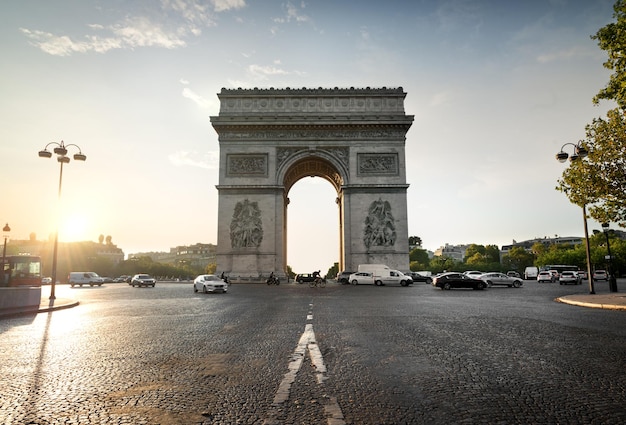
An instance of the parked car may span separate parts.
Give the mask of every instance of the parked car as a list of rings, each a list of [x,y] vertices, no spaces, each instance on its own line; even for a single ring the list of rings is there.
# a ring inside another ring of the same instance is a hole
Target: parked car
[[[469,276],[465,274],[454,272],[448,272],[435,276],[433,279],[432,285],[440,288],[444,290],[448,290],[452,288],[469,288],[483,290],[486,285],[484,281]]]
[[[418,272],[411,272],[407,275],[411,276],[412,279],[414,283],[419,282],[423,282],[428,284],[432,284],[432,278],[433,277],[424,275]]]
[[[508,271],[506,274],[511,277],[518,278],[522,279],[520,278],[522,277],[520,273],[516,271]]]
[[[483,274],[485,272],[473,270],[471,271],[466,271],[462,274],[472,277],[477,277]]]
[[[593,280],[598,281],[602,280],[607,281],[608,281],[608,275],[606,271],[604,270],[595,270],[593,273]]]
[[[134,287],[136,286],[141,287],[145,287],[149,286],[154,287],[156,282],[156,279],[147,274],[137,274],[132,277],[130,284]]]
[[[354,273],[349,276],[349,281],[352,285],[367,284],[375,284],[375,279],[372,272],[358,272]]]
[[[550,271],[540,271],[537,275],[537,281],[538,283],[545,282],[553,282],[555,281],[553,275]]]
[[[505,286],[518,288],[522,286],[523,282],[521,278],[517,277],[512,277],[503,273],[495,272],[481,274],[478,278],[484,281],[487,285],[489,287],[496,285],[501,285]]]
[[[227,293],[228,289],[228,284],[224,280],[219,277],[215,275],[209,274],[198,275],[194,280],[194,292],[213,293],[219,292],[223,293]]]
[[[582,283],[582,279],[580,277],[577,272],[571,271],[563,271],[560,275],[559,279],[559,283],[560,285],[571,284],[580,284]]]
[[[588,273],[585,271],[579,270],[578,272],[578,276],[583,280],[587,280],[588,278]]]
[[[344,270],[337,274],[336,279],[338,283],[343,284],[350,284],[349,277],[352,273],[355,273],[352,271],[346,271]]]
[[[295,281],[301,284],[304,283],[308,283],[312,282],[316,279],[315,278],[312,273],[306,273],[302,274],[297,274],[295,278]]]

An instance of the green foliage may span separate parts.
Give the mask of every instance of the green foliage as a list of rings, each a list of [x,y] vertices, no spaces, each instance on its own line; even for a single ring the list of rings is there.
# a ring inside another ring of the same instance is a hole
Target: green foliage
[[[522,247],[513,247],[507,254],[503,255],[502,262],[502,269],[507,271],[511,270],[516,271],[523,275],[525,268],[534,264],[535,256],[532,252],[528,252],[527,250]]]
[[[430,261],[427,251],[421,248],[415,248],[409,253],[410,269],[413,271],[424,270],[427,268]]]
[[[429,269],[434,273],[440,273],[445,271],[449,271],[460,270],[463,268],[463,263],[455,260],[452,258],[444,256],[435,256],[430,260]]]
[[[592,100],[597,104],[601,100],[615,100],[621,109],[626,108],[626,55],[624,54],[626,51],[626,3],[622,0],[617,0],[614,5],[614,12],[613,16],[617,22],[610,23],[599,29],[597,33],[591,38],[597,41],[600,48],[606,52],[608,57],[603,66],[613,72],[606,87],[599,92]]]
[[[557,189],[565,193],[571,202],[581,207],[587,205],[589,214],[599,222],[615,222],[626,228],[626,118],[622,110],[615,109],[608,112],[606,119],[597,118],[586,128],[586,139],[582,143],[589,151],[588,156],[583,160],[572,161],[566,169],[558,183]]]
[[[335,278],[339,271],[338,268],[338,264],[336,261],[333,266],[329,268],[327,272],[325,277],[328,278],[332,279]]]
[[[422,241],[420,237],[418,236],[410,236],[408,239],[409,246],[420,246],[422,245]]]
[[[572,161],[558,182],[557,189],[565,193],[571,202],[581,207],[587,206],[589,214],[599,222],[616,222],[622,227],[626,227],[626,154],[626,119],[624,112],[626,105],[626,1],[617,0],[614,5],[614,21],[599,29],[592,38],[598,42],[598,46],[607,53],[607,61],[602,65],[613,72],[605,88],[601,89],[593,99],[594,104],[598,104],[600,100],[611,100],[616,102],[618,107],[607,112],[606,119],[598,118],[586,127],[586,138],[579,143],[586,148],[589,153],[586,159]]]

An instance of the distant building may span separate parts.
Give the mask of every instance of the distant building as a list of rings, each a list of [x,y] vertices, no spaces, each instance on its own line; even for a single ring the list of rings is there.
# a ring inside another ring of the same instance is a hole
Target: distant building
[[[179,246],[171,248],[169,252],[146,252],[129,254],[129,258],[150,257],[152,261],[165,264],[178,265],[184,263],[196,267],[206,267],[207,265],[216,263],[216,245],[210,244],[197,243],[193,245]]]
[[[501,256],[509,253],[510,250],[515,247],[521,247],[528,251],[530,251],[533,245],[540,243],[546,246],[555,245],[577,245],[583,243],[583,237],[578,237],[571,236],[569,237],[560,237],[550,238],[546,237],[533,239],[520,242],[513,241],[513,243],[509,245],[503,245],[500,252]]]
[[[463,261],[464,257],[465,257],[465,253],[469,245],[451,245],[446,243],[445,246],[443,246],[434,251],[434,256],[442,256],[446,257],[451,258],[458,261]]]

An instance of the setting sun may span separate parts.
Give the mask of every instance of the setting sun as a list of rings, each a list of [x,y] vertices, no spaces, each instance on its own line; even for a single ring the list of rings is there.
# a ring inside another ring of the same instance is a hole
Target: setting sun
[[[61,220],[59,232],[59,237],[62,241],[69,242],[92,240],[93,236],[88,234],[90,224],[88,218],[84,215],[80,213],[72,213]]]

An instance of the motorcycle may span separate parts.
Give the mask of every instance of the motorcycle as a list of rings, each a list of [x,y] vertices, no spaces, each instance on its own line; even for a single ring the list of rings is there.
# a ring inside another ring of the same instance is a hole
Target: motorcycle
[[[274,276],[270,276],[266,281],[267,285],[279,285],[279,283],[280,283],[278,278]]]

